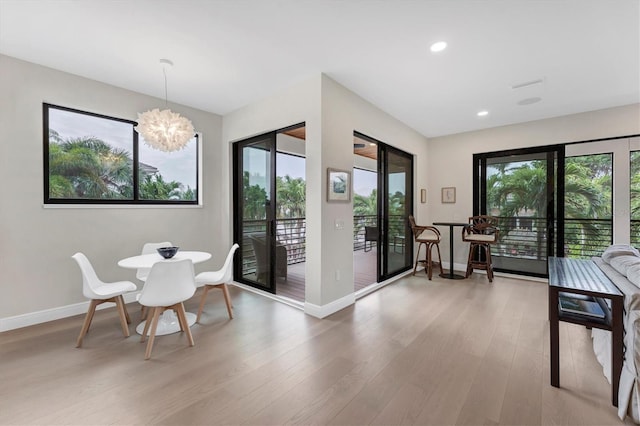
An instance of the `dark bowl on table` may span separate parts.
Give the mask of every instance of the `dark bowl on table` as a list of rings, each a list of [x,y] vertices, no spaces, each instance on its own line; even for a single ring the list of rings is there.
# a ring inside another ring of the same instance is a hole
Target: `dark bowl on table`
[[[169,259],[175,256],[179,249],[179,247],[171,246],[173,247],[162,247],[157,249],[158,253],[163,257],[166,259]]]

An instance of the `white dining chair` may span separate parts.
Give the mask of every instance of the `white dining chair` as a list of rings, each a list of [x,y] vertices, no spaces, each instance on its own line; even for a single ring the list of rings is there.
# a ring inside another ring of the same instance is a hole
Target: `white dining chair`
[[[152,267],[139,297],[139,303],[149,308],[149,317],[146,322],[141,339],[143,343],[149,333],[149,338],[145,354],[145,360],[150,359],[160,314],[166,310],[172,309],[176,313],[181,330],[187,335],[189,346],[194,346],[194,341],[187,320],[183,302],[192,297],[196,289],[193,262],[189,259],[175,261],[157,262]]]
[[[174,246],[171,242],[166,241],[156,243],[152,242],[144,244],[141,252],[141,256],[142,255],[157,253],[158,248]],[[136,271],[136,278],[144,283],[148,276],[151,268],[138,268]],[[143,305],[141,308],[141,320],[146,320],[146,310]]]
[[[240,247],[236,242],[231,248],[221,269],[213,271],[202,272],[196,276],[196,285],[199,287],[204,286],[203,294],[202,294],[196,320],[199,323],[208,292],[211,288],[218,288],[222,290],[230,320],[233,319],[233,315],[232,306],[228,289],[226,284],[232,279],[233,273],[233,258],[235,251]]]
[[[143,255],[157,253],[157,249],[164,247],[170,247],[174,245],[170,242],[166,241],[164,242],[152,243],[144,243],[141,253]],[[149,274],[151,268],[138,268],[136,272],[136,278],[141,281],[145,283],[147,277]]]
[[[137,288],[133,282],[127,281],[122,281],[107,283],[100,280],[97,276],[94,269],[86,256],[82,253],[78,252],[71,257],[79,264],[83,280],[83,295],[90,300],[90,305],[88,310],[81,330],[77,340],[76,347],[81,347],[84,337],[89,329],[97,306],[103,303],[111,302],[116,304],[123,332],[126,337],[130,337],[128,325],[131,321],[125,306],[124,300],[122,296],[125,293],[135,291]]]

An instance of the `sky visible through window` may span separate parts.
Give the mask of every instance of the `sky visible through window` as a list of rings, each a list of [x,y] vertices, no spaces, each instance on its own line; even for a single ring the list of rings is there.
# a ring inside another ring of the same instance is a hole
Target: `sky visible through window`
[[[373,171],[366,170],[357,168],[354,168],[353,173],[353,189],[354,193],[362,196],[367,197],[371,195],[372,190],[377,188],[377,173]]]

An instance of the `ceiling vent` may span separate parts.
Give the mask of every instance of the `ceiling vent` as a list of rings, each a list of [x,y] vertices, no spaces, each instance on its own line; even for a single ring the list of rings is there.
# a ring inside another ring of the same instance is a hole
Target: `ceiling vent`
[[[545,78],[541,78],[537,79],[512,85],[511,88],[514,90],[533,86],[544,83]]]

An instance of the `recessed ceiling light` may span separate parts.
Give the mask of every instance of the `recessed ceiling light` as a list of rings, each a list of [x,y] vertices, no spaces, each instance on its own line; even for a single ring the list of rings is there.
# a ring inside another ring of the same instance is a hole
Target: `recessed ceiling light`
[[[430,47],[431,52],[435,53],[443,51],[447,47],[447,43],[443,41],[439,41],[432,44]]]
[[[482,111],[477,112],[477,116],[479,117],[483,117],[488,115],[489,113],[490,112],[486,110],[482,110]]]
[[[374,143],[369,143],[369,146],[376,146],[376,144]]]

